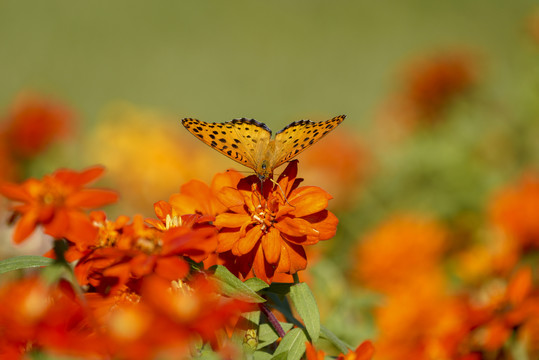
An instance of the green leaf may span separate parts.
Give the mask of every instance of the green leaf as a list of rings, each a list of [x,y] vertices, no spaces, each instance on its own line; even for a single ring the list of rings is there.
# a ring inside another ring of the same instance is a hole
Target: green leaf
[[[279,336],[271,324],[267,323],[260,324],[258,331],[258,345],[257,349],[260,349],[273,343],[279,338]],[[293,328],[293,324],[287,323],[279,322],[281,326],[286,333],[288,331]]]
[[[249,287],[252,291],[257,292],[270,286],[267,283],[262,280],[255,277],[254,278],[250,278],[245,281],[244,282],[245,285]]]
[[[332,332],[328,329],[322,325],[321,326],[321,333],[322,337],[326,339],[332,343],[339,351],[339,352],[344,354],[348,352],[349,347],[345,342],[341,340]]]
[[[266,301],[254,291],[235,276],[225,267],[220,265],[217,265],[209,269],[213,274],[213,280],[220,288],[224,295],[243,301],[251,303],[261,303]]]
[[[290,288],[290,297],[298,313],[302,319],[312,342],[315,342],[320,337],[320,316],[317,304],[311,291],[306,283],[297,283]]]
[[[272,307],[276,309],[282,313],[288,321],[299,327],[303,327],[302,323],[293,316],[292,310],[287,299],[288,298],[281,298],[277,295],[269,293],[268,292],[267,296],[269,300],[273,303]]]
[[[256,351],[253,355],[253,360],[268,360],[272,359],[273,355],[273,354],[263,351]]]
[[[0,261],[0,274],[11,271],[22,269],[38,267],[47,266],[51,265],[55,260],[50,258],[39,256],[19,256],[6,259]]]
[[[294,285],[295,284],[289,283],[272,283],[266,290],[265,288],[265,292],[272,293],[279,295],[287,295],[290,291],[290,287]]]
[[[278,354],[271,357],[271,360],[287,360],[289,359],[288,354],[288,352],[285,352]]]
[[[287,357],[283,358],[290,360],[300,360],[305,351],[306,347],[307,336],[305,334],[303,329],[298,328],[294,328],[286,334],[284,338],[281,341],[274,354],[273,360],[277,359],[281,359],[282,353],[287,353]]]

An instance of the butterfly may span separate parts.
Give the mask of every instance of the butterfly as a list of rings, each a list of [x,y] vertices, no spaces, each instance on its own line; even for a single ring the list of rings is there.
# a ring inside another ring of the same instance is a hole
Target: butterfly
[[[191,118],[182,119],[183,126],[195,136],[205,143],[226,156],[254,170],[261,181],[271,177],[275,168],[290,160],[326,135],[336,127],[345,119],[346,115],[341,115],[325,121],[315,122],[308,120],[295,121],[277,132],[276,136],[272,140],[272,132],[268,126],[253,119],[240,118],[223,123],[209,123]]]

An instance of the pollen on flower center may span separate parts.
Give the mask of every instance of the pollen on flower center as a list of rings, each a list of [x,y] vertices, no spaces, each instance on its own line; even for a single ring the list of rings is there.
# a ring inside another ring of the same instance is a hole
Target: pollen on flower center
[[[139,237],[135,243],[135,247],[145,253],[149,254],[153,254],[157,252],[158,252],[162,245],[160,239],[155,238],[151,238]]]
[[[182,226],[182,220],[180,216],[176,215],[172,216],[169,214],[167,214],[165,220],[165,226],[167,230],[171,228],[179,227]]]
[[[255,211],[251,216],[253,220],[257,223],[261,225],[261,230],[265,232],[267,232],[274,222],[275,221],[275,217],[267,207],[262,208],[262,205],[258,205],[256,210]]]

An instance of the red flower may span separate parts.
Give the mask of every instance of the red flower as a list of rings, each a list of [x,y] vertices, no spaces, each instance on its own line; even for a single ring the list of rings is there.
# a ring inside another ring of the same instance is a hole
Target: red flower
[[[13,238],[15,244],[23,241],[33,232],[37,225],[43,225],[45,233],[57,238],[64,237],[72,241],[93,241],[96,231],[84,211],[115,202],[118,197],[116,193],[108,190],[94,189],[88,189],[84,186],[94,181],[102,175],[104,168],[97,166],[78,172],[66,169],[59,170],[51,175],[47,175],[41,180],[32,178],[19,185],[8,183],[3,184],[0,188],[0,193],[12,200],[22,203],[13,207],[15,213],[22,215],[17,224]]]
[[[33,156],[42,151],[53,141],[68,134],[73,120],[73,116],[71,112],[61,104],[53,102],[43,97],[33,94],[22,94],[17,99],[9,117],[6,132],[9,142],[9,146],[13,153],[21,157],[28,157]]]
[[[338,221],[336,217],[326,209],[331,196],[320,188],[311,186],[298,187],[302,179],[297,178],[297,161],[291,161],[278,180],[278,185],[273,185],[269,179],[263,185],[263,194],[258,189],[260,182],[256,176],[250,176],[243,179],[234,187],[225,187],[218,193],[218,198],[227,207],[228,212],[216,215],[215,225],[220,229],[218,237],[219,241],[217,252],[221,253],[230,252],[234,266],[233,270],[245,277],[255,276],[269,283],[275,274],[280,273],[294,274],[298,271],[306,268],[307,262],[304,246],[316,244],[318,241],[332,238],[335,234]]]
[[[5,285],[0,290],[0,346],[0,357],[4,359],[10,354],[16,358],[22,358],[22,354],[33,349],[54,353],[95,358],[103,350],[89,318],[90,312],[77,297],[69,284],[65,281],[48,286],[41,278],[33,277]]]
[[[75,268],[75,273],[81,285],[90,284],[97,288],[99,292],[115,291],[127,286],[136,288],[142,278],[155,273],[166,280],[171,281],[184,278],[189,272],[189,265],[182,256],[188,257],[197,262],[201,261],[214,251],[217,245],[215,228],[207,222],[207,219],[199,215],[186,215],[179,218],[177,227],[173,227],[166,231],[162,231],[156,228],[146,226],[141,216],[136,216],[132,224],[125,224],[121,229],[113,230],[117,237],[109,237],[107,232],[104,239],[96,242],[107,245],[94,248],[78,262]]]

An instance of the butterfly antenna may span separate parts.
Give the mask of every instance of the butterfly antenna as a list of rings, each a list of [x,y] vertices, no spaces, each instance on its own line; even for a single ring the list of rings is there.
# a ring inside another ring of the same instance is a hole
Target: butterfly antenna
[[[286,196],[284,191],[278,182],[276,181],[272,178],[270,178],[270,181],[278,187],[281,191],[284,199],[287,204],[294,208],[295,208],[295,206],[289,203],[289,202]]]

